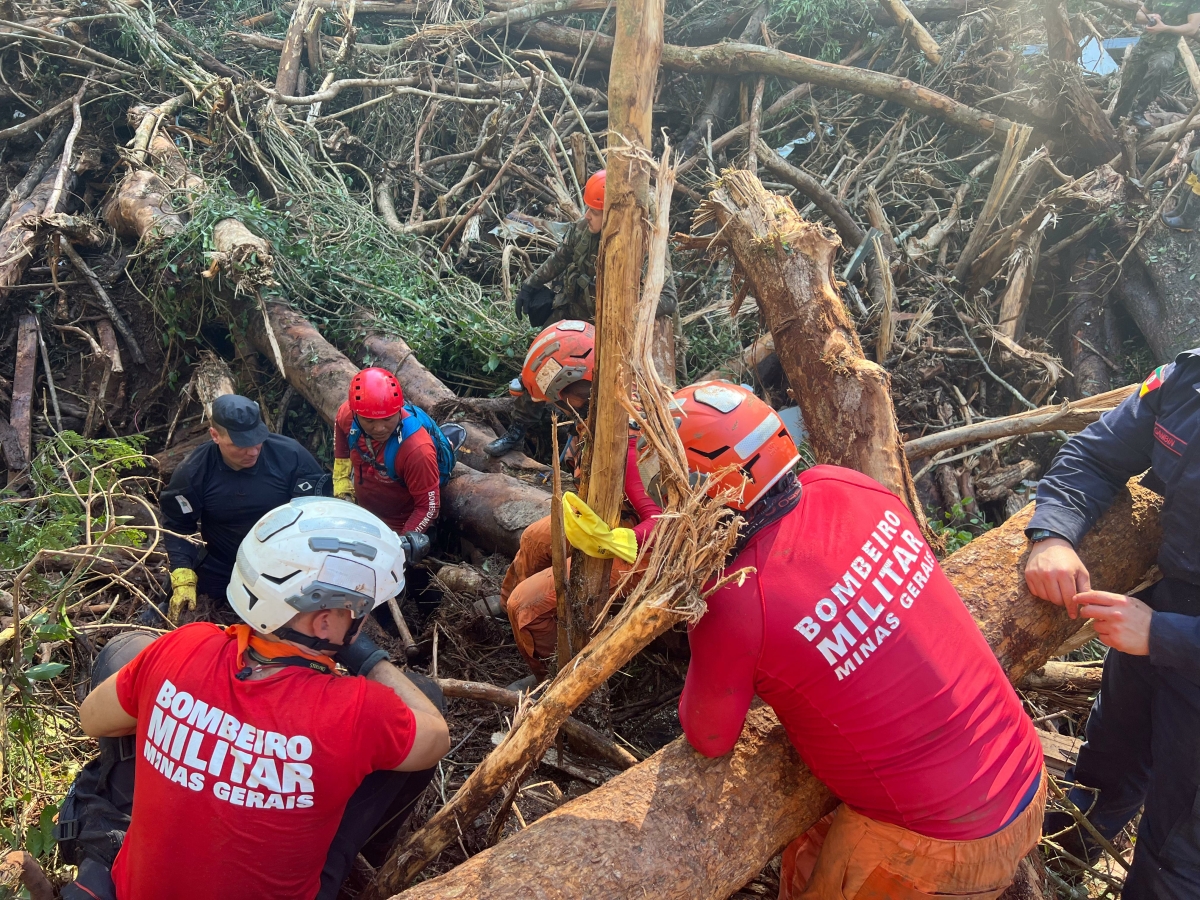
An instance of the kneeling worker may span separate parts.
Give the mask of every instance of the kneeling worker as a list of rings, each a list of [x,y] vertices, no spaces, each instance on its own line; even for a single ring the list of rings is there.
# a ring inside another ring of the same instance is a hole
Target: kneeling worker
[[[165,546],[170,559],[172,592],[168,616],[176,622],[183,609],[195,609],[198,593],[214,598],[224,598],[240,543],[260,517],[294,497],[328,493],[329,477],[306,448],[290,437],[271,433],[263,422],[258,403],[240,395],[219,396],[212,402],[212,419],[209,432],[213,442],[192,452],[177,469],[160,498]],[[204,542],[204,550],[181,535],[193,535],[198,529]]]
[[[537,677],[548,674],[544,660],[555,655],[557,634],[557,600],[552,569],[551,521],[549,515],[530,524],[522,534],[518,552],[506,573],[500,595],[514,633],[518,649]],[[574,415],[585,416],[594,374],[594,327],[582,321],[566,320],[547,327],[533,340],[520,376],[529,396],[541,404],[554,404]],[[632,437],[626,467],[626,496],[633,510],[632,546],[624,551],[626,556],[614,560],[611,578],[614,586],[634,561],[637,546],[644,542],[661,510],[647,494],[638,471],[636,451]]]
[[[691,660],[679,706],[680,719],[690,744],[708,757],[732,751],[756,693],[774,709],[804,762],[842,801],[827,828],[815,827],[785,851],[780,898],[851,900],[940,896],[996,898],[1007,888],[1021,859],[1039,842],[1045,799],[1041,748],[1031,722],[978,628],[899,499],[872,479],[851,470],[822,464],[795,476],[796,448],[776,413],[749,391],[725,382],[707,382],[677,391],[681,436],[691,471],[714,478],[713,490],[740,486],[741,498],[729,504],[747,520],[727,572],[751,568],[745,582],[728,584],[708,599],[708,610],[690,632]]]
[[[223,630],[209,623],[189,624],[156,640],[142,633],[135,643],[113,639],[100,654],[96,668],[112,670],[114,654],[132,658],[92,690],[79,710],[84,731],[102,741],[132,735],[131,759],[116,766],[136,766],[131,810],[107,806],[106,778],[76,781],[59,817],[82,858],[79,881],[64,890],[64,898],[100,897],[130,900],[145,898],[335,898],[358,852],[381,826],[393,835],[449,748],[448,729],[439,709],[441,694],[433,683],[392,667],[385,653],[358,632],[369,611],[403,589],[404,555],[400,541],[378,517],[340,501],[304,497],[263,516],[240,548],[228,598],[244,623]],[[95,824],[96,803],[104,815],[130,815],[114,864],[110,856],[112,832]],[[349,670],[349,678],[336,675],[337,662]]]

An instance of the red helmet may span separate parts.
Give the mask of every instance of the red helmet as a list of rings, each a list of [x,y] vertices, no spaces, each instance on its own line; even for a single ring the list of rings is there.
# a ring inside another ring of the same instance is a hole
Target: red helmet
[[[605,196],[606,170],[600,170],[589,177],[585,185],[583,195],[584,203],[593,210],[602,211],[604,207]]]
[[[563,320],[548,326],[534,339],[527,354],[521,373],[521,381],[533,400],[540,402],[557,402],[565,388],[578,381],[592,381],[595,367],[595,330],[593,325],[579,320]]]
[[[386,369],[378,367],[372,367],[361,370],[351,380],[349,392],[349,405],[353,414],[372,419],[387,418],[399,412],[404,404],[402,389],[395,375]]]
[[[682,413],[682,418],[677,418],[679,434],[687,455],[689,469],[705,476],[725,470],[724,476],[710,480],[708,492],[711,497],[728,487],[741,488],[741,497],[727,504],[734,509],[744,512],[765,495],[768,490],[795,465],[799,458],[798,450],[782,421],[772,408],[745,388],[723,381],[708,381],[682,388],[674,394],[676,409]]]

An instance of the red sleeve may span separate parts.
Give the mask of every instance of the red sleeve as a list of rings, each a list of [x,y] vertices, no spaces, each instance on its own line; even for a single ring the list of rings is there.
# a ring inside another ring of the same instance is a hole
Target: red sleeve
[[[208,637],[211,631],[220,629],[211,623],[195,622],[184,626],[153,641],[117,672],[116,685],[118,701],[126,713],[137,718],[141,691],[146,681],[145,673],[156,661],[163,652],[170,652],[174,645],[180,645],[175,652],[188,653],[195,643]]]
[[[697,751],[709,757],[721,756],[731,751],[738,739],[755,693],[755,676],[762,643],[763,616],[758,581],[752,574],[741,587],[731,584],[710,597],[706,613],[689,631],[691,659],[679,705],[679,719],[689,742]]]
[[[639,524],[634,529],[639,547],[643,545],[653,529],[655,518],[663,513],[661,508],[651,499],[644,486],[637,464],[637,435],[630,435],[625,472],[625,494],[639,520]]]
[[[411,751],[416,735],[415,719],[410,709],[392,690],[377,682],[362,679],[365,690],[360,711],[360,727],[358,731],[364,742],[364,755],[371,760],[371,771],[392,770],[398,767]]]
[[[403,531],[423,533],[435,524],[440,508],[440,473],[437,462],[437,452],[429,435],[422,429],[406,439],[405,443],[414,442],[397,462],[398,471],[413,500],[414,506],[412,512],[404,524]]]
[[[349,459],[348,434],[352,418],[348,403],[344,402],[339,409],[335,419],[334,438],[334,459]]]

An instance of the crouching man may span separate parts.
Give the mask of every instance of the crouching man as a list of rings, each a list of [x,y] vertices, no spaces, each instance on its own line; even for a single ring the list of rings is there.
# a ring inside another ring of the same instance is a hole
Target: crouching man
[[[756,693],[775,710],[803,761],[843,802],[833,814],[785,850],[780,897],[813,900],[915,899],[936,896],[997,898],[1008,886],[1020,861],[1040,839],[1045,796],[1041,749],[1032,725],[989,647],[899,499],[872,479],[848,469],[820,465],[795,476],[796,449],[777,414],[747,390],[719,381],[679,390],[680,434],[692,471],[712,478],[713,488],[741,487],[741,497],[731,504],[747,521],[728,573],[747,567],[754,574],[711,595],[707,611],[689,634],[692,657],[678,711],[687,738],[698,751],[712,758],[732,751]]]
[[[228,595],[243,623],[223,629],[208,623],[189,624],[156,640],[144,634],[111,641],[97,659],[98,675],[117,670],[95,686],[80,709],[83,729],[107,744],[97,763],[108,770],[99,778],[81,775],[60,812],[60,835],[81,860],[79,881],[65,889],[63,898],[330,898],[335,898],[357,854],[378,831],[390,837],[414,805],[450,744],[435,684],[391,666],[385,653],[358,631],[370,609],[403,590],[404,555],[399,538],[376,516],[342,501],[303,497],[264,515],[241,543]],[[338,662],[350,676],[337,675]]]

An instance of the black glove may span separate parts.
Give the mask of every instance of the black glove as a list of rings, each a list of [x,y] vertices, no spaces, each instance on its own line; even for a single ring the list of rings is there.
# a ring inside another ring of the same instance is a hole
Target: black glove
[[[536,289],[535,285],[528,283],[524,283],[520,289],[515,299],[515,313],[518,319],[527,314]]]
[[[406,564],[412,565],[420,562],[428,556],[430,549],[430,540],[427,535],[415,532],[407,532],[401,537],[400,541],[405,553]]]
[[[379,647],[365,634],[360,633],[356,641],[344,646],[336,652],[335,659],[353,675],[359,675],[366,676],[380,661],[391,660],[388,652]]]

